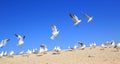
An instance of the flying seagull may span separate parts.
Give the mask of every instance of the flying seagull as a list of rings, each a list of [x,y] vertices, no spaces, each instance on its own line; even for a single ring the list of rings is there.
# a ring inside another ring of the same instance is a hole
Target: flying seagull
[[[93,19],[94,18],[90,16],[85,13],[82,14],[87,18],[88,22],[88,23],[92,21]]]
[[[19,41],[18,42],[17,46],[22,46],[24,43],[25,36],[23,36],[23,37],[17,34],[15,34],[15,35]]]
[[[50,38],[50,39],[54,40],[54,38],[56,38],[59,33],[59,31],[53,23],[52,26],[52,32],[53,30],[52,35]]]
[[[2,40],[0,44],[0,48],[4,47],[10,39],[4,39],[6,40]]]
[[[73,24],[76,26],[82,21],[80,20],[79,20],[77,16],[74,14],[69,14],[69,15],[75,23]]]

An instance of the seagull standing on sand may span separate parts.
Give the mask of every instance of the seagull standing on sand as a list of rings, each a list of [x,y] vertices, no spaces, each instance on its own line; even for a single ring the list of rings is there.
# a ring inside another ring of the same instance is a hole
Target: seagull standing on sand
[[[48,50],[46,46],[47,45],[42,44],[41,46],[40,44],[40,49],[39,53],[41,53],[45,54]]]
[[[73,49],[77,49],[78,47],[78,45],[74,45]]]
[[[88,22],[88,23],[92,21],[93,19],[93,17],[91,17],[85,13],[82,14],[87,18]]]
[[[23,55],[24,53],[24,51],[19,52],[19,55]]]
[[[13,49],[11,52],[10,50],[9,56],[12,57],[13,57],[14,53]]]
[[[120,41],[114,48],[118,49],[116,50],[119,51],[120,49]]]
[[[69,15],[75,23],[73,24],[76,26],[82,21],[80,20],[79,20],[77,16],[73,14],[69,14]]]
[[[57,54],[55,53],[59,54],[61,50],[60,46],[55,46],[53,50],[54,51],[56,52],[52,54]]]
[[[50,39],[54,40],[54,38],[56,38],[59,33],[59,31],[53,23],[52,26],[52,32],[53,30],[52,35],[50,38]]]
[[[90,43],[90,48],[95,48],[96,47],[96,43],[95,42],[91,44]]]
[[[32,52],[33,54],[37,54],[38,52],[37,48],[33,49]]]
[[[17,34],[15,34],[15,35],[19,41],[18,42],[17,46],[22,46],[24,43],[25,36],[23,36],[23,37]]]
[[[113,39],[111,42],[111,46],[114,47],[115,45],[115,43]]]
[[[72,49],[69,45],[68,48],[69,52],[70,51],[74,50],[78,48],[78,45],[74,45],[74,47]]]
[[[2,40],[0,44],[0,48],[4,47],[10,39],[4,39],[6,40]]]
[[[7,56],[7,52],[5,51],[3,55],[3,56]]]
[[[106,48],[107,46],[106,45],[102,43],[101,46],[102,48]]]
[[[0,58],[3,57],[4,53],[4,52],[3,50],[0,54]]]
[[[79,42],[78,44],[80,44],[81,49],[84,50],[86,46],[84,43]]]
[[[26,53],[28,54],[32,54],[32,50],[28,49]]]

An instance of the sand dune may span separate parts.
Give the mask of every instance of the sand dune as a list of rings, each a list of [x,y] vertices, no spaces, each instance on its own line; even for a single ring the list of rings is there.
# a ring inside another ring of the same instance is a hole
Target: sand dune
[[[83,50],[78,49],[70,51],[66,50],[65,52],[65,50],[60,52],[60,54],[51,54],[54,52],[48,52],[48,53],[41,56],[39,54],[39,56],[36,54],[32,54],[28,56],[16,55],[15,55],[12,57],[4,57],[0,58],[0,64],[120,64],[120,52],[117,52],[115,48],[106,48],[103,50],[101,50],[101,47],[97,47],[92,49],[88,48],[87,48]]]

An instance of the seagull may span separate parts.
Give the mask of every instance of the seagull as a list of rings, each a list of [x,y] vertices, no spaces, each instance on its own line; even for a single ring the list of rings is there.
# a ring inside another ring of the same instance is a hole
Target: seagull
[[[91,44],[90,43],[90,48],[95,48],[96,47],[96,43],[95,42]]]
[[[101,46],[103,48],[107,48],[107,45],[102,43]]]
[[[113,39],[111,42],[111,46],[113,46],[114,48],[115,44],[114,40]]]
[[[3,52],[5,53],[2,55],[7,56],[7,52]]]
[[[120,42],[115,46],[113,47],[116,48],[118,52],[120,49]]]
[[[19,41],[17,45],[18,46],[22,46],[24,43],[25,36],[23,36],[23,37],[17,34],[15,34],[15,35]]]
[[[21,51],[19,54],[19,55],[23,55],[24,53],[24,51]]]
[[[13,57],[14,53],[13,49],[9,54],[10,57]]]
[[[79,20],[77,16],[73,14],[69,14],[69,15],[75,23],[73,24],[76,26],[82,21],[80,20]]]
[[[32,54],[32,52],[29,48],[26,53],[28,54]]]
[[[0,48],[4,47],[7,43],[7,42],[11,40],[9,39],[4,39],[6,40],[2,40],[0,44]]]
[[[0,58],[3,57],[4,53],[4,52],[3,50],[0,54]]]
[[[41,53],[45,54],[48,50],[46,46],[47,45],[42,44],[41,46],[40,44],[40,49],[39,53]]]
[[[32,52],[33,54],[37,54],[38,52],[37,48],[33,49]]]
[[[91,17],[85,13],[82,14],[88,19],[88,23],[92,21],[93,19],[93,17]]]
[[[68,51],[72,51],[73,49],[73,47],[72,49],[69,45],[68,47]]]
[[[53,30],[52,35],[50,38],[50,39],[54,40],[54,38],[56,38],[59,33],[59,31],[53,23],[52,26],[52,32]]]
[[[84,50],[84,49],[86,46],[84,43],[78,42],[80,45],[82,50]]]
[[[74,45],[73,49],[77,49],[78,47],[78,45]]]
[[[74,47],[72,49],[69,45],[68,47],[68,51],[71,51],[78,48],[78,45],[74,45]]]
[[[61,49],[60,46],[55,46],[53,50],[54,51],[58,53],[62,50]],[[52,53],[55,54],[57,53]]]

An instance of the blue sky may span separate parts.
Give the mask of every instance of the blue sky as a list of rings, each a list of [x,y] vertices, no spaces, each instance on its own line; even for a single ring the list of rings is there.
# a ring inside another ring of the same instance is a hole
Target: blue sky
[[[118,0],[0,0],[0,41],[7,38],[8,38],[12,39],[7,43],[5,47],[1,48],[0,51],[8,51],[14,50],[16,53],[20,51],[25,50],[25,51],[28,49],[39,48],[40,44],[46,44],[49,50],[50,50],[55,47],[53,46],[60,45],[62,49],[66,49],[69,46],[73,46],[75,45],[77,41],[81,41],[85,43],[88,47],[89,43],[96,42],[98,46],[99,45],[104,42],[114,40],[117,44],[120,40],[120,16],[120,1]],[[50,38],[52,34],[51,25],[51,24],[55,24],[60,31],[60,32],[58,36],[55,40],[51,40]],[[26,36],[24,45],[21,48],[16,46],[18,42],[18,41],[14,35],[15,34],[19,34],[23,36],[25,35]],[[77,15],[79,19],[83,20],[82,21],[79,25],[79,27],[75,27],[74,24],[73,20],[69,17],[69,13],[72,13]],[[94,17],[93,21],[89,23],[87,23],[87,19],[83,16],[81,12],[84,12],[88,14],[89,15]]]

